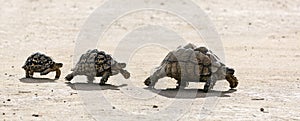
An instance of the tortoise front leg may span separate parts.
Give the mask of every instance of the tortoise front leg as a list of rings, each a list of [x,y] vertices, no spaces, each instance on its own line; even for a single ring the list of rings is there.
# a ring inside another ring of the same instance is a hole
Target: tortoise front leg
[[[59,78],[61,74],[61,73],[60,69],[56,69],[56,74],[55,79],[59,79]]]
[[[204,92],[206,93],[211,89],[212,89],[216,82],[217,81],[212,78],[212,77],[208,77],[208,78],[204,86]]]
[[[151,87],[149,88],[154,88],[155,84],[159,81],[158,80],[164,77],[164,75],[159,75],[156,73],[154,73],[154,74],[147,78],[144,82],[145,85]]]
[[[74,72],[73,72],[69,74],[65,77],[65,80],[70,81],[76,76]]]
[[[158,80],[158,79],[152,76],[151,76],[147,78],[144,82],[145,85],[150,87],[153,88]]]
[[[99,85],[105,85],[105,84],[110,76],[110,72],[106,71],[103,73],[103,74],[101,79]]]
[[[90,76],[87,76],[88,83],[94,83],[92,82],[96,79],[94,77],[89,75]]]
[[[153,88],[158,81],[160,79],[165,77],[166,76],[166,72],[164,71],[164,67],[161,68],[154,72],[151,76],[147,78],[144,82],[145,85],[151,87],[149,88]]]

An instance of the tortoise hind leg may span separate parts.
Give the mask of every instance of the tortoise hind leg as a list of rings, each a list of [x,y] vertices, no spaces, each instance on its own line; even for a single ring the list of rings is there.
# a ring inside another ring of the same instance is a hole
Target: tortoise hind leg
[[[188,86],[188,82],[186,81],[177,81],[177,84],[176,89],[178,89],[182,88],[182,89]]]
[[[34,73],[33,71],[25,70],[26,76],[26,78],[32,78]]]
[[[92,76],[87,76],[88,83],[94,83],[92,82],[96,79]]]
[[[29,73],[28,69],[27,71],[26,69],[25,71],[26,75],[25,73],[26,77],[26,78],[30,78]]]

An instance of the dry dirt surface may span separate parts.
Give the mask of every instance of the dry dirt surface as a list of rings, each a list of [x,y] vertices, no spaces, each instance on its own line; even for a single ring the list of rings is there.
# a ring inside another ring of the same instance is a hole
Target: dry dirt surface
[[[110,78],[107,85],[102,87],[98,86],[99,77],[92,83],[86,83],[85,77],[78,77],[70,83],[65,83],[64,77],[69,73],[75,62],[73,61],[76,42],[78,35],[89,16],[99,7],[104,4],[106,0],[0,0],[0,62],[1,66],[0,73],[0,121],[34,120],[59,121],[63,120],[72,121],[90,121],[131,120],[135,121],[150,120],[159,120],[163,121],[172,120],[187,121],[210,120],[214,121],[235,120],[248,121],[257,120],[296,121],[300,119],[300,0],[192,0],[195,4],[202,8],[212,22],[220,36],[224,49],[226,64],[231,67],[235,68],[239,81],[239,85],[236,90],[229,90],[229,84],[225,81],[219,81],[211,93],[206,94],[201,91],[203,84],[199,83],[192,83],[184,90],[178,90],[166,89],[175,87],[175,81],[166,77],[157,83],[156,90],[146,89],[143,82],[160,63],[169,50],[175,48],[166,48],[156,45],[143,46],[133,52],[129,60],[125,60],[120,56],[125,55],[126,51],[119,51],[115,54],[114,41],[122,39],[118,34],[125,31],[136,23],[150,22],[157,23],[171,22],[174,27],[181,22],[165,12],[149,11],[142,11],[125,17],[115,22],[102,38],[104,44],[98,43],[97,48],[112,54],[118,61],[127,61],[127,70],[131,72],[131,78],[127,81],[119,75]],[[61,79],[53,80],[55,74],[51,73],[45,76],[35,75],[36,79],[25,79],[25,73],[22,67],[27,57],[34,52],[42,52],[52,57],[55,61],[64,63]],[[183,37],[198,45],[204,44],[191,33],[182,33]],[[132,47],[130,42],[125,46],[121,46],[118,50],[125,50]],[[182,31],[189,31],[192,27],[186,26]],[[166,5],[166,0],[162,0],[161,5]],[[153,15],[153,17],[146,16],[142,15]],[[143,37],[147,39],[152,37]]]

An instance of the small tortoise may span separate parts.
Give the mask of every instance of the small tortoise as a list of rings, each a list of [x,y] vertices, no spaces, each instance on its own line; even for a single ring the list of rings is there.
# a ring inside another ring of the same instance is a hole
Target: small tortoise
[[[188,82],[204,82],[206,83],[204,87],[204,92],[208,92],[211,88],[212,89],[216,81],[216,80],[220,80],[225,79],[230,83],[230,87],[233,88],[237,87],[238,83],[237,79],[234,75],[234,69],[229,68],[219,61],[219,58],[213,53],[205,47],[197,47],[193,44],[189,44],[183,47],[178,47],[177,50],[168,53],[161,64],[153,74],[145,80],[144,84],[153,88],[156,82],[160,79],[166,77],[170,77],[176,79],[178,85],[176,88],[184,87],[188,85]]]
[[[25,70],[26,74],[26,78],[32,78],[35,71],[36,72],[40,72],[41,75],[45,75],[49,73],[50,72],[55,71],[56,73],[55,79],[58,79],[60,77],[61,73],[60,68],[64,65],[61,63],[55,63],[50,57],[45,55],[38,52],[37,52],[28,57],[26,61],[24,66],[22,68]]]
[[[109,54],[107,54],[103,51],[99,51],[96,49],[93,50],[88,50],[84,55],[83,53],[75,67],[70,71],[74,71],[73,72],[65,77],[65,78],[67,81],[71,81],[75,76],[79,75],[83,75],[87,76],[88,81],[91,82],[96,79],[93,77],[102,77],[100,81],[100,85],[104,85],[107,81],[110,76],[116,75],[119,73],[121,73],[125,79],[131,78],[130,77],[130,73],[126,70],[123,69],[127,66],[126,65],[125,63],[119,63],[112,58]]]

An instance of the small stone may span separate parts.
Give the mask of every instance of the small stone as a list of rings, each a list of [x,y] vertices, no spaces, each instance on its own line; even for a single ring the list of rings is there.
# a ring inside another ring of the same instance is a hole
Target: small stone
[[[39,117],[39,115],[37,114],[32,114],[33,117]]]
[[[66,101],[62,101],[65,103],[66,103]]]
[[[13,113],[14,116],[16,113]]]
[[[31,91],[19,91],[19,93],[31,93]]]
[[[2,113],[2,115],[5,115],[5,113]]]
[[[53,92],[53,90],[50,91]]]
[[[116,109],[113,105],[112,109]]]
[[[7,101],[11,101],[11,99],[7,99]]]
[[[260,111],[263,112],[264,112],[264,108],[260,108]]]
[[[250,23],[249,21],[248,25],[252,25],[251,21]]]
[[[157,105],[153,105],[153,108],[158,108],[158,106]]]
[[[266,100],[263,98],[254,98],[251,100]]]
[[[14,68],[14,66],[11,66],[11,68]]]
[[[71,92],[70,95],[76,94],[78,93]]]
[[[8,75],[6,72],[4,75]]]
[[[2,102],[5,103],[5,101]]]

